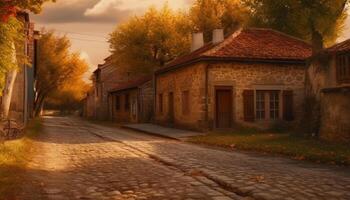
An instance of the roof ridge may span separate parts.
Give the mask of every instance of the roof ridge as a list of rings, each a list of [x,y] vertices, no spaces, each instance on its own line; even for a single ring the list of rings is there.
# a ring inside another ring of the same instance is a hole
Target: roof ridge
[[[343,47],[341,46],[345,45],[350,42],[350,38],[348,39],[347,39],[341,42],[335,44],[330,47],[326,48],[329,50],[339,47]]]
[[[274,32],[289,38],[296,40],[305,44],[309,46],[311,45],[307,42],[308,41],[302,39],[295,36],[290,35],[281,31],[271,28],[267,28],[253,27],[247,27],[249,28],[244,28],[243,31],[246,30],[265,30]]]
[[[234,32],[224,39],[225,40],[217,44],[213,48],[209,49],[201,54],[203,56],[211,56],[209,55],[214,54],[223,47],[230,43],[234,39],[239,35],[241,34],[243,29],[241,28],[238,29],[238,30]]]

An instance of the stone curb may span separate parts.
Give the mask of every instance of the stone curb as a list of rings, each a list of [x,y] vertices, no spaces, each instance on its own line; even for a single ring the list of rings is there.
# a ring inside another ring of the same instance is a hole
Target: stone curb
[[[165,138],[174,140],[183,141],[179,138],[173,137],[161,134],[155,133],[154,132],[140,129],[127,126],[123,125],[124,126],[120,126],[122,127],[120,128],[127,129],[140,132],[147,134],[156,136]]]

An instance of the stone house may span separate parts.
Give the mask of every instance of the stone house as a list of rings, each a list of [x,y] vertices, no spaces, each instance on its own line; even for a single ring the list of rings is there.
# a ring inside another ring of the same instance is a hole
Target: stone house
[[[350,40],[347,40],[326,49],[319,54],[319,59],[310,66],[308,70],[308,76],[310,80],[311,89],[309,93],[314,94],[320,105],[320,110],[319,135],[321,139],[339,142],[350,142]]]
[[[154,93],[152,76],[143,76],[120,84],[115,88],[109,91],[109,101],[110,119],[115,122],[141,123],[149,122],[152,120],[153,114]]]
[[[23,47],[25,56],[28,56],[29,64],[24,64],[20,66],[14,83],[10,106],[9,114],[9,118],[21,123],[26,124],[28,120],[33,116],[34,102],[36,93],[35,90],[35,75],[37,59],[37,41],[39,36],[39,32],[34,31],[34,24],[30,22],[29,14],[25,12],[19,12],[16,17],[22,22],[23,22],[25,34],[24,47]]]
[[[109,120],[109,114],[108,95],[110,90],[116,87],[121,83],[129,79],[128,74],[122,71],[121,68],[116,66],[113,61],[111,55],[104,60],[104,64],[98,65],[98,68],[94,72],[92,77],[93,85],[93,91],[90,92],[88,96],[89,106],[89,114],[93,114],[92,118],[100,120]]]
[[[240,125],[267,128],[283,121],[293,124],[301,120],[303,107],[305,82],[306,61],[311,55],[311,49],[310,45],[298,39],[270,29],[258,29],[252,28],[237,31],[225,38],[222,30],[213,30],[213,41],[207,44],[203,43],[203,34],[193,34],[192,52],[173,61],[163,68],[155,72],[155,123],[197,130],[203,130],[221,128],[231,128],[236,124]]]

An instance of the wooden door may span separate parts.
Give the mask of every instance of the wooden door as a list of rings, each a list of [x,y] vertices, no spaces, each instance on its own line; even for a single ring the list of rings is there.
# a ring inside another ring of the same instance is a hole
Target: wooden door
[[[216,92],[216,128],[231,128],[232,126],[232,90],[230,89],[217,89]]]
[[[168,98],[168,111],[169,119],[169,123],[174,123],[174,96],[172,92],[170,92]]]

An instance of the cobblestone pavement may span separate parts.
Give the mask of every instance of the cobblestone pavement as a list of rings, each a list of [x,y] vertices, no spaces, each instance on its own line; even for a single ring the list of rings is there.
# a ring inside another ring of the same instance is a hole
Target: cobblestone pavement
[[[44,121],[45,134],[36,139],[33,146],[33,156],[30,160],[26,174],[26,180],[22,185],[22,190],[15,199],[25,200],[54,199],[92,199],[96,200],[111,199],[149,199],[153,200],[162,199],[212,199],[216,200],[237,199],[242,199],[242,197],[224,189],[214,182],[196,173],[185,173],[177,168],[158,161],[146,154],[126,144],[116,141],[96,136],[85,123],[77,119],[54,117],[47,117]],[[123,139],[129,139],[126,135]]]
[[[139,150],[153,158],[183,171],[189,174],[199,174],[198,178],[207,178],[214,181],[222,187],[243,197],[257,199],[323,199],[327,200],[334,199],[350,199],[350,169],[345,167],[334,167],[309,163],[304,161],[296,161],[286,158],[225,151],[208,148],[181,142],[160,138],[126,130],[90,124],[84,121],[77,119],[72,120],[76,125],[94,134],[121,142],[131,148]]]

